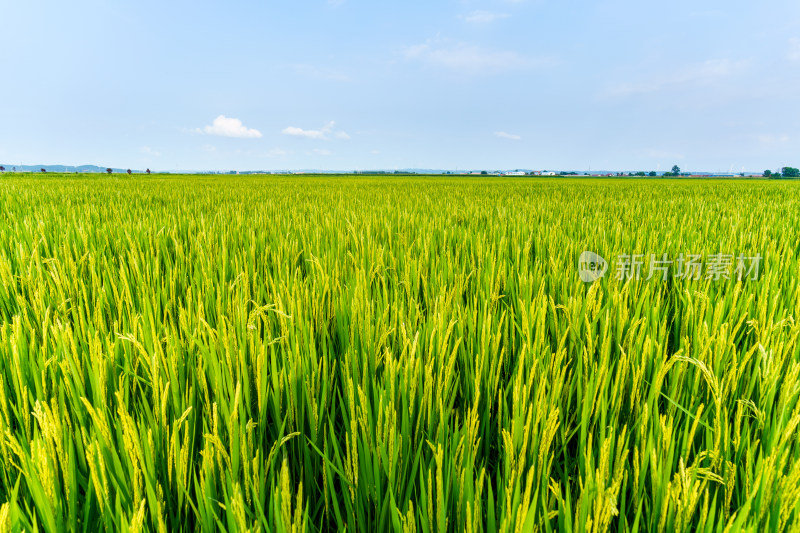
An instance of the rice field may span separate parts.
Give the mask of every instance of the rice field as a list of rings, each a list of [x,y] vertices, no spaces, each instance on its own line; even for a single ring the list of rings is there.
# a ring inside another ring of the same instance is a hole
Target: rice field
[[[281,531],[424,532],[780,531],[800,529],[800,324],[800,190],[797,183],[768,181],[608,180],[326,176],[103,176],[52,175],[0,177],[0,531]],[[677,277],[676,265],[651,279],[619,276],[613,265],[599,280],[586,284],[579,276],[579,256],[588,249],[609,260],[642,254],[660,256],[761,256],[758,276]]]

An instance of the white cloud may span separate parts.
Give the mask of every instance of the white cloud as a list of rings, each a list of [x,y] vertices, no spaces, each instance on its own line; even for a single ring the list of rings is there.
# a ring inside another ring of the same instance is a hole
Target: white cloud
[[[313,155],[311,154],[323,156],[328,156],[332,155],[332,152],[326,149],[313,149],[312,151],[307,154],[309,155]]]
[[[800,38],[796,38],[796,37],[789,40],[789,49],[788,56],[790,60],[795,61],[800,61]]]
[[[780,135],[770,134],[758,134],[756,137],[758,141],[761,145],[770,146],[782,145],[790,142],[791,138],[785,134]]]
[[[732,61],[728,58],[718,60],[710,60],[677,70],[668,75],[656,76],[649,80],[640,82],[624,83],[612,87],[605,95],[612,97],[627,97],[641,94],[654,93],[665,89],[689,85],[694,86],[711,84],[719,80],[735,76],[744,72],[749,68],[749,61]]]
[[[281,131],[285,135],[305,137],[311,139],[326,139],[326,134],[321,130],[303,130],[302,128],[290,126]]]
[[[206,126],[202,129],[195,130],[199,133],[210,135],[240,138],[262,138],[261,132],[255,129],[246,128],[239,119],[225,117],[224,115],[220,115],[213,121],[212,125]]]
[[[434,67],[446,69],[466,74],[494,74],[511,70],[517,70],[550,64],[553,60],[545,59],[532,59],[519,54],[513,51],[501,51],[488,49],[462,42],[452,42],[447,40],[437,39],[425,43],[404,48],[403,55],[408,61],[418,61]]]
[[[500,138],[512,140],[521,140],[521,136],[513,134],[508,133],[503,131],[497,131],[494,135]]]
[[[351,137],[345,132],[340,130],[338,131],[334,131],[335,122],[330,121],[318,130],[305,130],[301,128],[292,126],[286,128],[281,132],[285,135],[300,137],[317,140],[329,140],[332,136],[337,139],[342,140],[347,140]]]
[[[458,17],[462,19],[466,22],[473,24],[487,24],[502,19],[508,18],[510,16],[505,13],[497,13],[481,10],[477,10],[462,16]]]
[[[287,151],[281,148],[271,148],[266,154],[267,157],[279,157],[287,155],[288,153]]]

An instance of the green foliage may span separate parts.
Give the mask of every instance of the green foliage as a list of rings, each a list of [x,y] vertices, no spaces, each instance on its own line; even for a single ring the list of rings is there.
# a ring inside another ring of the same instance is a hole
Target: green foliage
[[[784,177],[791,178],[795,178],[800,177],[800,169],[793,167],[783,167],[782,170],[782,174]]]
[[[799,191],[793,182],[677,182],[427,177],[287,177],[50,175],[0,179],[0,531],[437,531],[760,531],[797,529],[800,510],[800,334]],[[588,286],[578,278],[577,257],[589,248],[611,260],[621,253],[741,253],[766,257],[757,281],[617,281],[612,273]]]

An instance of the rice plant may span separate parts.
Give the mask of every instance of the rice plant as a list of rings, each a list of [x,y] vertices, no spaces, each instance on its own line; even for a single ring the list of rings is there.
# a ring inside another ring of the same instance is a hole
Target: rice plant
[[[0,531],[376,531],[420,532],[779,531],[800,528],[800,283],[800,190],[793,182],[633,181],[415,177],[47,176],[0,177]],[[625,254],[759,254],[763,259],[758,279],[618,279],[613,271],[591,284],[579,279],[578,258],[585,249],[612,258]]]

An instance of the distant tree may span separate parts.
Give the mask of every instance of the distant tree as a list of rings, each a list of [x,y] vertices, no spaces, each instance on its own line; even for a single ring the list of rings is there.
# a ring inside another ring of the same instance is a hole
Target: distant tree
[[[763,176],[766,177],[770,177],[772,175],[772,171],[768,169],[764,171]]]
[[[783,167],[782,169],[782,173],[783,177],[790,178],[796,178],[800,177],[800,169],[792,167]]]
[[[112,173],[112,169],[111,168],[107,168],[106,170],[107,174],[111,175],[110,174]]]
[[[146,171],[146,172],[149,176],[151,173],[150,169],[148,168]]]
[[[650,171],[648,175],[651,177],[656,177],[657,175],[658,174],[654,171]]]
[[[45,168],[41,168],[40,170],[42,173],[46,173],[46,169]]]
[[[680,175],[681,171],[680,167],[678,165],[674,165],[671,170],[672,174],[678,176],[676,175]]]
[[[4,166],[0,166],[0,172],[4,172],[5,171],[5,167]]]
[[[127,169],[127,174],[129,175],[133,174],[132,173],[131,169]]]
[[[635,174],[635,175],[641,177],[647,176],[646,175],[646,173],[642,171],[640,171]]]
[[[481,175],[486,175],[489,173],[486,171],[481,171]]]

